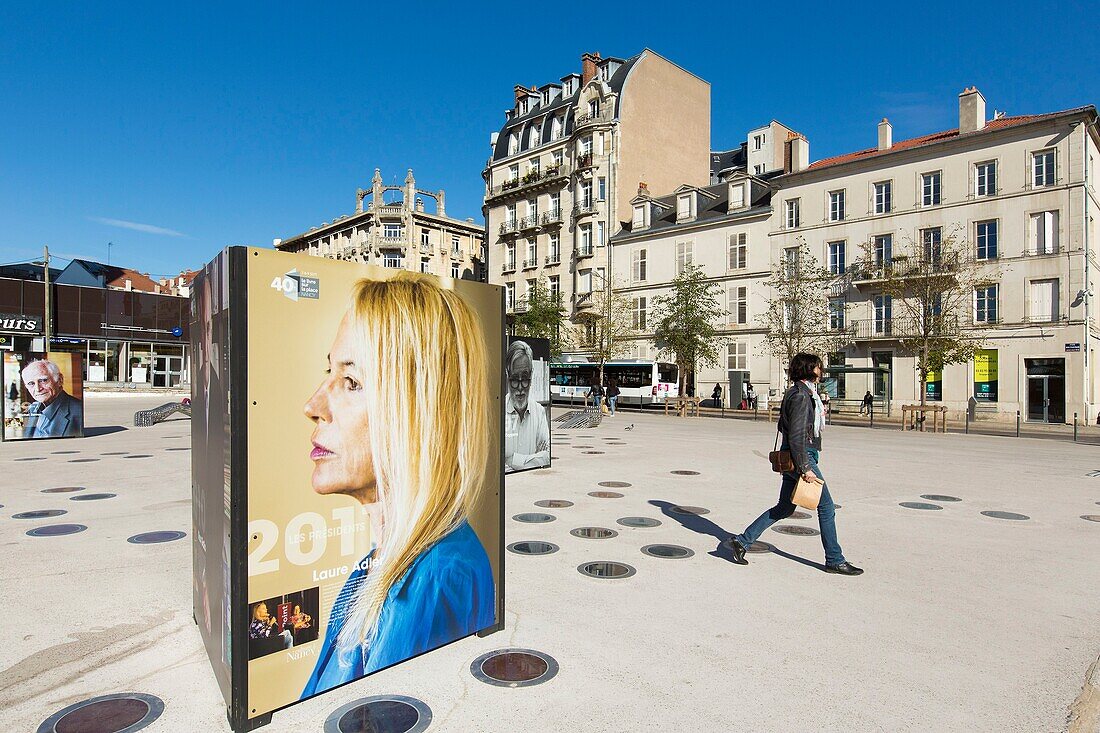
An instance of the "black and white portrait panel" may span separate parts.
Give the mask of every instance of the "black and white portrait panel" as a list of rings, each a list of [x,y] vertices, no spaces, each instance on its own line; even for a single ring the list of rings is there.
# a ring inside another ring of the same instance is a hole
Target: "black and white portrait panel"
[[[505,400],[505,473],[535,468],[548,467],[550,463],[549,341],[545,339],[527,338],[510,338],[504,359],[504,366],[507,394]]]

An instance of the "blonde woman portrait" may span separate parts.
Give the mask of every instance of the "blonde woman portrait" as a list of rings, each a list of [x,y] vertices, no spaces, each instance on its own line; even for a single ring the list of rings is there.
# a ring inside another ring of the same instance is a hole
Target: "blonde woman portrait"
[[[317,663],[301,695],[305,698],[389,666],[494,624],[496,603],[492,571],[483,545],[468,522],[484,483],[490,442],[489,375],[485,340],[474,312],[458,295],[416,275],[402,275],[387,281],[360,280],[355,286],[352,305],[343,318],[329,354],[326,376],[303,409],[314,425],[311,450],[313,490],[320,495],[342,494],[360,501],[370,519],[373,550],[347,579],[335,602]]]

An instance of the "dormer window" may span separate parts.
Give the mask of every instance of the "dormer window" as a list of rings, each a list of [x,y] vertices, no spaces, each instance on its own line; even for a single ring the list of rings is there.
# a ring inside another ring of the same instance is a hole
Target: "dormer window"
[[[528,146],[529,148],[538,146],[541,141],[541,124],[537,124],[532,126],[529,133],[529,137]]]
[[[519,111],[521,115],[526,114],[529,109],[529,100],[526,96],[519,102]]]
[[[729,206],[731,210],[745,207],[745,184],[741,183],[735,183],[729,185]]]
[[[676,217],[678,221],[692,218],[694,215],[694,203],[692,194],[682,194],[677,197],[677,215]]]
[[[564,119],[560,116],[556,116],[552,119],[551,126],[551,140],[555,140],[560,139],[563,135]]]
[[[646,203],[638,203],[633,206],[633,211],[632,228],[636,230],[646,228],[648,225],[648,207]]]
[[[519,139],[518,135],[514,132],[509,134],[508,147],[508,154],[513,155],[519,151]]]
[[[588,106],[588,113],[590,117],[594,118],[598,116],[600,111],[600,103],[598,99],[594,99],[589,101]]]
[[[753,137],[753,149],[756,151],[762,150],[765,139],[765,134],[758,134]]]

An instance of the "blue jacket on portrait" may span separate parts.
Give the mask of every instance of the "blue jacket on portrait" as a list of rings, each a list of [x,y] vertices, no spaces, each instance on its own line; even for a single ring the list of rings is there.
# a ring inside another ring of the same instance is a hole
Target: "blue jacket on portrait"
[[[416,558],[405,573],[391,587],[382,605],[376,632],[365,652],[361,645],[349,650],[341,658],[337,640],[356,591],[362,584],[366,563],[360,563],[348,578],[333,607],[317,663],[301,695],[303,699],[405,660],[491,626],[496,617],[496,599],[491,567],[482,544],[469,524],[465,521]]]
[[[31,406],[27,421],[28,429],[24,430],[23,438],[80,437],[83,432],[83,403],[62,390],[49,404],[43,407],[41,403],[35,403]]]

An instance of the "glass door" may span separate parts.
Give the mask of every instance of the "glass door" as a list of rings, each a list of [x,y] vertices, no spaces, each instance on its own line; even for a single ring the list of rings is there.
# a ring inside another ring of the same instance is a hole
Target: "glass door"
[[[1041,422],[1047,422],[1047,405],[1046,388],[1047,386],[1046,377],[1040,376],[1028,376],[1028,404],[1027,419],[1030,421]]]
[[[1049,423],[1065,423],[1065,360],[1061,358],[1024,359],[1027,375],[1027,417],[1029,421]]]

